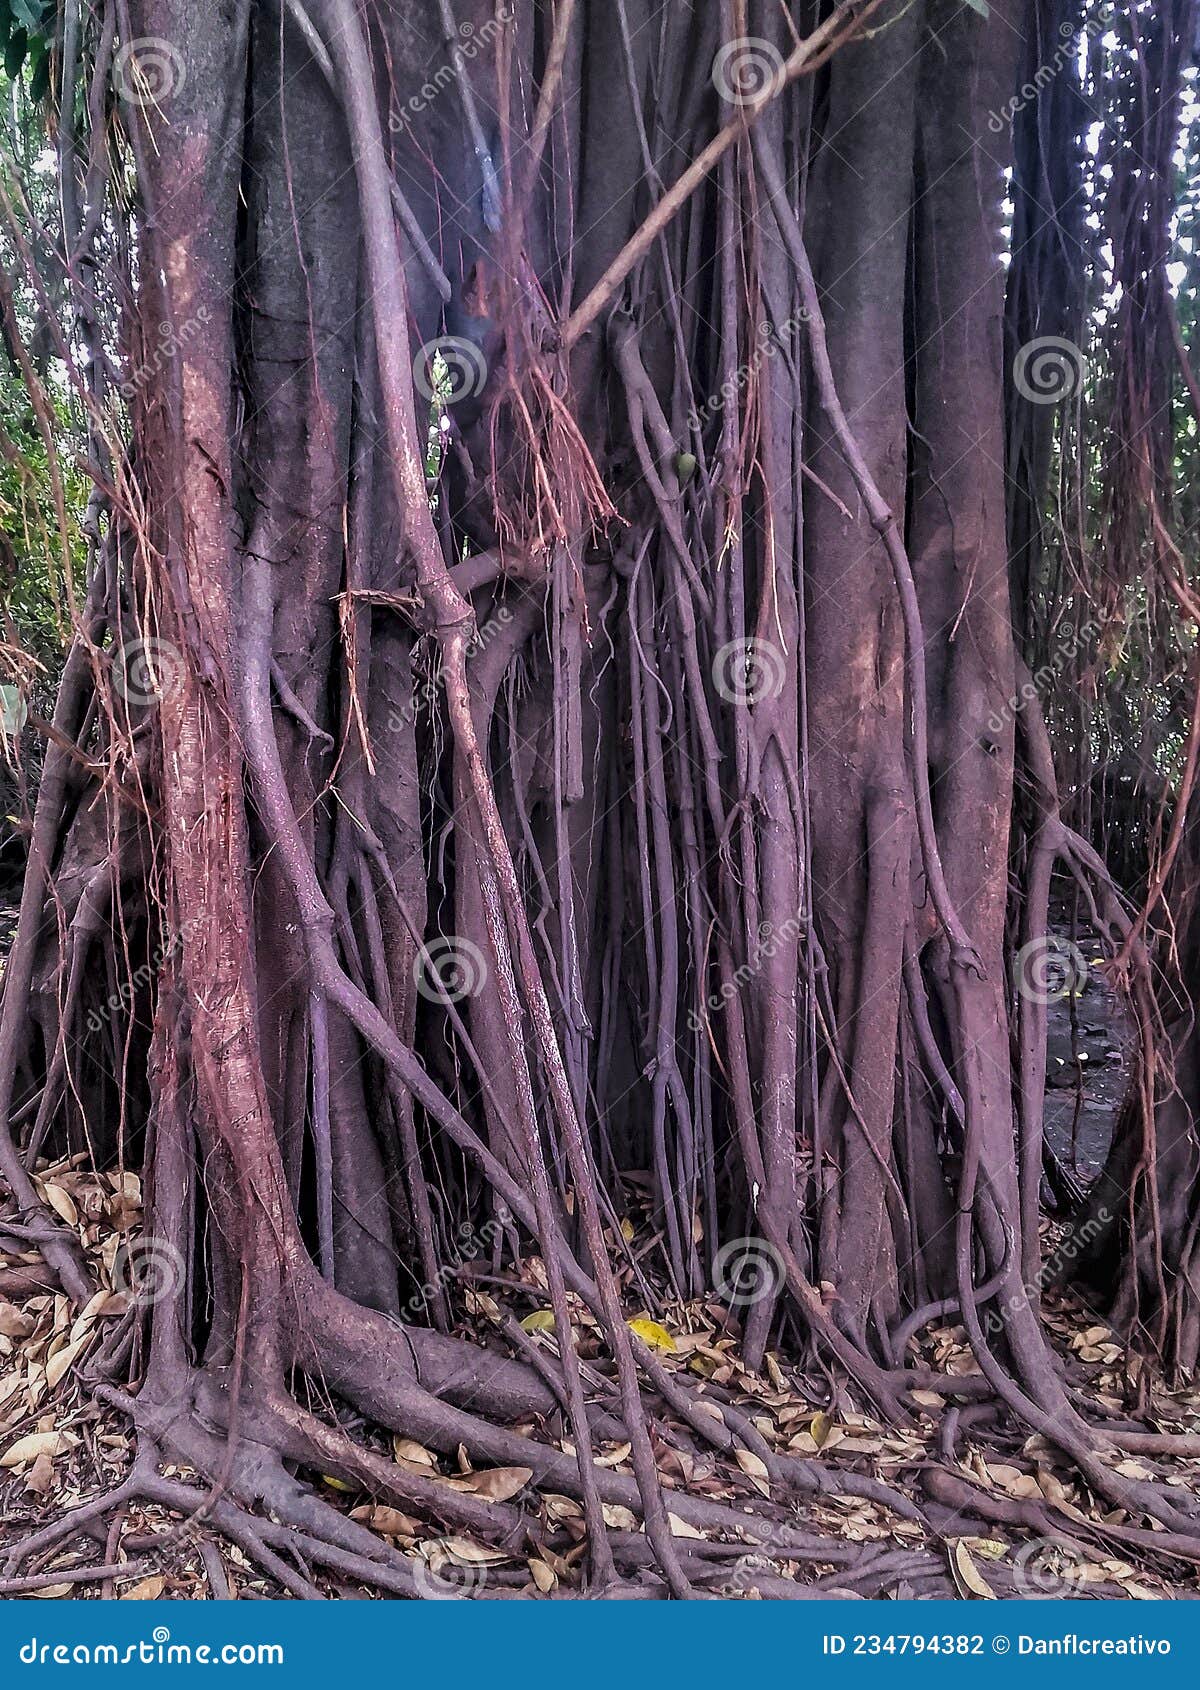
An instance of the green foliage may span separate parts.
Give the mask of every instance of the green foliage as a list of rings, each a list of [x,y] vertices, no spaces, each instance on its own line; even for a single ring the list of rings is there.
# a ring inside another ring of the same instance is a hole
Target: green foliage
[[[48,92],[52,45],[54,37],[58,0],[0,0],[0,42],[5,74],[14,81],[26,70],[30,79],[30,96],[39,102]]]
[[[6,367],[0,371],[0,614],[10,622],[1,638],[12,639],[39,664],[51,687],[62,661],[66,630],[61,544],[46,448],[19,377]],[[73,530],[87,499],[86,483],[79,472],[60,462],[66,481],[68,520]],[[73,552],[70,565],[75,584],[80,583],[81,550],[77,531],[68,536]],[[70,423],[65,414],[57,418],[56,435],[60,450],[70,437]]]
[[[0,228],[0,260],[11,291],[16,331],[30,352],[50,414],[66,508],[68,557],[66,561],[46,444],[6,330],[0,349],[0,649],[0,684],[31,681],[41,708],[52,696],[65,649],[69,595],[63,574],[69,568],[74,587],[82,583],[83,550],[78,524],[87,502],[88,482],[77,465],[84,439],[69,387],[46,334],[44,298],[56,301],[61,286],[52,257],[34,251],[42,293],[39,299],[8,231]],[[42,227],[54,228],[57,189],[52,175],[40,167],[47,154],[46,113],[42,103],[47,92],[60,0],[0,0],[0,65],[10,83],[0,116],[0,164],[11,200],[33,204]]]

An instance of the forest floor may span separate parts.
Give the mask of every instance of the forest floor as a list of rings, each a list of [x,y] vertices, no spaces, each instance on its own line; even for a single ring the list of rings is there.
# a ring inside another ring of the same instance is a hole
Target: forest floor
[[[1189,1597],[1200,1595],[1197,1569],[1148,1554],[1127,1560],[1104,1531],[1123,1520],[1103,1511],[1068,1464],[1042,1438],[988,1426],[986,1440],[949,1432],[944,1402],[930,1394],[905,1427],[882,1425],[825,1375],[796,1370],[782,1353],[769,1355],[762,1376],[741,1366],[738,1322],[721,1304],[663,1302],[643,1331],[666,1367],[742,1410],[773,1452],[815,1460],[829,1475],[828,1495],[782,1494],[752,1452],[701,1452],[665,1409],[653,1421],[656,1456],[665,1487],[728,1503],[757,1522],[791,1522],[859,1547],[867,1558],[923,1549],[943,1557],[949,1595]],[[141,1504],[103,1518],[22,1566],[19,1581],[4,1577],[4,1552],[39,1528],[118,1486],[133,1460],[131,1431],[119,1413],[94,1401],[86,1382],[89,1357],[110,1324],[130,1312],[112,1280],[118,1251],[141,1226],[141,1186],[136,1174],[95,1174],[80,1157],[39,1169],[38,1183],[54,1210],[77,1230],[102,1291],[74,1313],[34,1255],[0,1255],[0,1595],[259,1599],[285,1594],[235,1547],[201,1521],[181,1535],[179,1517]],[[332,1505],[366,1523],[428,1570],[432,1596],[566,1595],[578,1587],[584,1550],[582,1509],[569,1497],[528,1494],[532,1525],[528,1546],[516,1555],[437,1535],[436,1529],[315,1472],[303,1475]],[[1100,971],[1090,968],[1083,991],[1050,1006],[1048,1134],[1062,1162],[1086,1184],[1102,1162],[1124,1081],[1125,1022]],[[1200,1430],[1200,1391],[1168,1392],[1123,1348],[1102,1320],[1074,1299],[1049,1295],[1044,1313],[1063,1368],[1093,1403],[1117,1416],[1129,1409],[1135,1390],[1163,1430]],[[1003,1530],[932,1508],[923,1479],[938,1465],[1002,1500],[1088,1524],[1088,1548],[1016,1528]],[[552,1356],[556,1338],[536,1312],[546,1304],[541,1263],[531,1258],[502,1291],[490,1280],[461,1285],[462,1330],[500,1348],[499,1320],[513,1313]],[[410,1471],[500,1500],[521,1494],[529,1474],[521,1468],[473,1474],[463,1455],[451,1460],[364,1423],[354,1434]],[[942,1374],[975,1371],[964,1331],[949,1322],[920,1334],[921,1361]],[[836,1494],[840,1475],[879,1479],[916,1506],[926,1523],[867,1498]],[[730,1543],[728,1596],[756,1596],[763,1563],[741,1543]],[[608,1370],[592,1316],[579,1307],[574,1342],[601,1390]],[[826,1590],[840,1590],[838,1566],[811,1560],[778,1564],[771,1572]],[[1156,1462],[1153,1475],[1200,1493],[1200,1461]],[[357,1583],[312,1575],[330,1597],[359,1598],[374,1594]],[[102,1583],[76,1577],[78,1568],[127,1561],[129,1571]],[[629,1444],[607,1444],[597,1452],[605,1466],[630,1473]],[[641,1530],[629,1510],[605,1508],[611,1527]],[[522,1428],[561,1446],[561,1425]],[[1097,952],[1087,932],[1074,936],[1090,965]],[[1126,1460],[1120,1471],[1149,1478],[1151,1468]],[[910,1594],[901,1576],[887,1594]],[[674,1519],[680,1535],[700,1535]]]
[[[660,1360],[742,1409],[773,1451],[818,1460],[828,1472],[831,1495],[794,1497],[773,1487],[759,1458],[742,1448],[733,1459],[697,1448],[668,1413],[653,1423],[657,1462],[669,1495],[675,1489],[727,1503],[761,1522],[790,1522],[855,1545],[867,1556],[922,1549],[944,1556],[948,1593],[977,1598],[994,1590],[994,1569],[1016,1579],[995,1594],[1188,1598],[1200,1594],[1196,1569],[1142,1554],[1130,1560],[1103,1536],[1122,1516],[1104,1513],[1068,1464],[1042,1439],[993,1429],[978,1443],[966,1432],[947,1459],[945,1405],[930,1395],[905,1427],[882,1425],[827,1379],[799,1373],[780,1355],[769,1355],[764,1376],[742,1368],[737,1323],[716,1303],[694,1303],[661,1310]],[[202,1599],[212,1595],[254,1599],[285,1594],[203,1522],[180,1536],[178,1516],[141,1504],[80,1532],[22,1566],[19,1583],[4,1580],[4,1551],[66,1511],[116,1488],[133,1460],[131,1432],[121,1415],[93,1400],[85,1384],[88,1354],[109,1323],[127,1312],[122,1295],[103,1290],[78,1314],[48,1286],[35,1258],[11,1258],[0,1269],[0,1595]],[[579,1504],[564,1495],[534,1498],[529,1549],[512,1556],[437,1530],[317,1473],[303,1474],[331,1504],[366,1523],[429,1570],[431,1595],[564,1595],[578,1584],[584,1522]],[[108,1278],[119,1245],[140,1223],[140,1186],[134,1174],[94,1176],[81,1167],[58,1166],[39,1175],[48,1197],[63,1218],[75,1218],[101,1284]],[[1045,1315],[1063,1365],[1093,1403],[1118,1415],[1129,1405],[1127,1356],[1108,1328],[1073,1301],[1055,1299]],[[1008,1502],[1032,1504],[1095,1529],[1091,1548],[933,1512],[921,1481],[935,1463]],[[368,1425],[353,1424],[354,1434],[410,1471],[503,1500],[522,1493],[528,1470],[480,1472]],[[921,1338],[922,1359],[939,1372],[962,1374],[975,1370],[963,1330],[950,1324],[930,1328]],[[1153,1404],[1150,1419],[1165,1430],[1200,1430],[1200,1392],[1169,1393],[1141,1378]],[[846,1473],[881,1480],[929,1514],[929,1528],[872,1500],[835,1494]],[[763,1565],[743,1544],[730,1544],[729,1596],[753,1596]],[[465,1289],[465,1329],[494,1332],[498,1308],[491,1291]],[[841,1589],[838,1567],[810,1560],[783,1564],[782,1576],[830,1590]],[[574,1340],[599,1384],[607,1371],[590,1317],[580,1309]],[[1200,1492],[1200,1460],[1153,1464],[1155,1475]],[[540,1262],[527,1261],[524,1293],[508,1300],[518,1316],[544,1299]],[[74,1579],[75,1569],[127,1559],[130,1571],[104,1585]],[[631,1472],[628,1444],[606,1444],[598,1457],[618,1472]],[[317,1578],[331,1598],[372,1595],[352,1581]],[[605,1508],[611,1526],[637,1532],[640,1524],[628,1510]],[[561,1447],[561,1425],[522,1428]],[[1149,1478],[1152,1468],[1127,1459],[1119,1471]],[[138,1541],[164,1533],[165,1555]],[[552,1351],[554,1335],[538,1330],[534,1340]],[[900,1576],[889,1594],[910,1594]],[[680,1535],[700,1535],[676,1520]]]

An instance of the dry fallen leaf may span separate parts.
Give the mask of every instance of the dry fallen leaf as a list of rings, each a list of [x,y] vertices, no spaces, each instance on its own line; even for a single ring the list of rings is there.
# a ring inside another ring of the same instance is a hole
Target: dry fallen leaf
[[[128,1590],[121,1593],[121,1599],[128,1600],[156,1600],[161,1597],[165,1584],[163,1577],[155,1575],[141,1581]]]
[[[54,1389],[71,1368],[90,1342],[91,1332],[85,1332],[83,1336],[68,1345],[49,1360],[46,1367],[46,1382],[49,1389]]]
[[[768,1469],[760,1458],[749,1450],[739,1447],[733,1452],[738,1466],[747,1477],[755,1489],[762,1495],[769,1498],[770,1494]]]
[[[393,1450],[398,1461],[415,1463],[420,1466],[432,1468],[437,1466],[436,1458],[428,1449],[411,1439],[398,1436],[393,1439]]]
[[[689,1539],[704,1539],[703,1533],[673,1513],[668,1513],[669,1530],[673,1536]]]
[[[994,1599],[994,1593],[976,1566],[965,1540],[960,1539],[955,1542],[953,1549],[953,1560],[956,1577],[966,1590],[979,1597],[987,1599]]]
[[[417,1520],[392,1507],[385,1505],[364,1505],[352,1511],[351,1518],[367,1525],[386,1536],[415,1536],[420,1533],[421,1525]]]
[[[21,1341],[31,1335],[34,1330],[35,1322],[29,1315],[7,1302],[0,1302],[0,1337]]]
[[[558,1579],[554,1571],[543,1561],[539,1559],[531,1559],[528,1563],[531,1575],[538,1590],[544,1594],[548,1593],[556,1587]]]
[[[503,1562],[512,1558],[506,1551],[477,1544],[472,1540],[460,1537],[451,1537],[441,1541],[442,1548],[460,1562],[484,1565]]]
[[[78,1226],[78,1212],[75,1204],[69,1193],[62,1187],[53,1183],[46,1183],[43,1188],[46,1201],[55,1212],[70,1226]]]
[[[521,1467],[502,1467],[479,1471],[452,1482],[453,1488],[499,1502],[507,1501],[518,1495],[529,1483],[533,1476],[532,1469]]]
[[[37,1456],[24,1480],[25,1489],[44,1498],[52,1488],[54,1481],[54,1471],[53,1462],[49,1454],[44,1451]]]
[[[33,1463],[43,1453],[52,1458],[59,1452],[62,1442],[62,1434],[52,1430],[29,1434],[19,1439],[0,1455],[0,1468],[14,1468],[26,1462]]]

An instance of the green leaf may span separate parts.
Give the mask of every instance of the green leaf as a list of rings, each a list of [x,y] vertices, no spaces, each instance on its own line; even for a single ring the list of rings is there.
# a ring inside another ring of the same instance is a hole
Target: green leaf
[[[26,31],[22,28],[17,28],[12,34],[8,42],[4,57],[4,69],[9,78],[14,79],[19,75],[25,59],[28,43]]]
[[[40,42],[35,50],[35,55],[31,57],[32,71],[30,86],[30,98],[36,103],[44,99],[49,91],[51,62],[49,53]]]

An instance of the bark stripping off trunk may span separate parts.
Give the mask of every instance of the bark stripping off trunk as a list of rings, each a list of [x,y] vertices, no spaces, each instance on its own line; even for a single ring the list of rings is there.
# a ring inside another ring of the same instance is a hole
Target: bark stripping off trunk
[[[1014,984],[1014,964],[1045,941],[1049,873],[1060,862],[1089,890],[1126,965],[1144,1034],[1144,1094],[1129,1106],[1125,1160],[1152,1186],[1156,1013],[1145,951],[1094,851],[1064,824],[1038,703],[1025,703],[1013,613],[1048,468],[1045,440],[1015,444],[1005,347],[1005,181],[1016,170],[1016,242],[1041,238],[1025,205],[1041,154],[997,124],[1042,38],[1080,26],[1073,9],[1023,0],[845,0],[818,8],[769,0],[378,0],[102,0],[68,7],[65,73],[110,127],[65,230],[73,277],[111,269],[114,349],[86,369],[106,516],[48,751],[0,1029],[0,1175],[69,1296],[94,1290],[70,1232],[41,1207],[31,1173],[48,1152],[143,1168],[152,1287],[91,1366],[96,1393],[137,1427],[136,1466],[106,1509],[139,1497],[208,1519],[290,1592],[314,1596],[325,1573],[405,1596],[430,1593],[416,1565],[308,1482],[322,1473],[437,1528],[526,1552],[548,1489],[583,1503],[585,1592],[710,1593],[728,1578],[712,1547],[673,1534],[663,1476],[664,1437],[759,1458],[787,1511],[768,1520],[672,1488],[670,1515],[877,1595],[899,1576],[935,1594],[945,1586],[937,1543],[989,1518],[1096,1543],[1095,1532],[1042,1505],[998,1510],[956,1470],[956,1433],[973,1417],[1040,1434],[1074,1464],[1125,1546],[1150,1543],[1165,1566],[1200,1561],[1200,1509],[1187,1491],[1130,1475],[1124,1453],[1195,1455],[1191,1443],[1102,1412],[1071,1386],[1040,1311],[1041,1082],[1046,1018]],[[627,1323],[637,1311],[713,1295],[733,1312],[748,1366],[783,1363],[898,1421],[940,1396],[946,1413],[927,1514],[882,1484],[775,1452],[722,1395],[668,1369]],[[586,1308],[604,1342],[595,1362],[464,1318],[463,1280],[513,1285],[535,1257],[559,1335]],[[929,1528],[929,1547],[868,1564],[806,1525],[798,1496],[864,1495]],[[382,1457],[374,1428],[531,1474],[525,1491],[496,1502]],[[978,1371],[944,1376],[921,1364],[916,1339],[937,1320],[964,1325]],[[1032,262],[1015,251],[1008,329],[1030,339]],[[20,1544],[12,1568],[78,1528],[64,1519]],[[1170,1148],[1195,1198],[1193,1141],[1176,1124]],[[648,1250],[622,1223],[648,1192]],[[607,1439],[629,1445],[626,1472],[592,1459]]]

